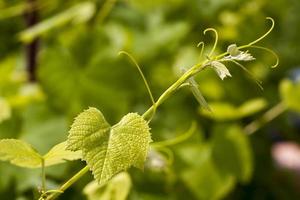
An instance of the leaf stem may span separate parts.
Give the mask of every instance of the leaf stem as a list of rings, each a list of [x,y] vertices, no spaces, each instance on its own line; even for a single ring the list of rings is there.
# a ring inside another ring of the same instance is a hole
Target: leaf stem
[[[41,160],[42,175],[42,192],[43,194],[46,190],[46,178],[45,165],[45,161],[43,157]]]
[[[279,103],[270,109],[265,113],[264,113],[262,117],[256,120],[255,120],[249,124],[244,128],[244,131],[249,135],[253,134],[254,133],[258,130],[263,126],[274,119],[287,110],[287,108],[283,101]]]
[[[45,199],[47,200],[52,200],[56,198],[63,192],[67,189],[74,183],[79,179],[85,174],[89,171],[89,166],[86,166],[82,169],[72,177],[60,187],[58,191],[59,191],[61,192],[57,192],[52,194]]]

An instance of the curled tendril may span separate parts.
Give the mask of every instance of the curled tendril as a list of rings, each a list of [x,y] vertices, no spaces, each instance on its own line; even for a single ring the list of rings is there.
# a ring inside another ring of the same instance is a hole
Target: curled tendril
[[[271,23],[271,26],[267,32],[263,35],[257,39],[252,42],[251,42],[247,45],[251,46],[255,44],[263,39],[268,35],[269,35],[272,30],[273,30],[275,24],[275,20],[274,22],[273,18],[269,17],[266,17],[266,19],[271,21],[272,25]]]
[[[159,142],[152,143],[151,146],[153,146],[155,148],[160,148],[164,147],[171,146],[175,145],[184,141],[191,137],[196,130],[197,126],[196,122],[194,121],[193,121],[189,129],[184,133],[172,139]]]
[[[129,58],[136,67],[138,70],[144,82],[145,86],[147,90],[152,103],[154,107],[153,113],[152,114],[149,120],[147,121],[149,122],[151,121],[156,111],[156,103],[152,94],[151,90],[147,81],[139,65],[132,55],[125,51],[121,51],[120,50],[119,55],[123,54],[129,57]]]
[[[199,61],[201,61],[201,57],[202,57],[205,45],[206,44],[202,41],[198,43],[197,46],[198,47],[202,46],[201,47],[201,48],[199,56]]]
[[[215,39],[213,47],[208,55],[208,57],[212,57],[211,56],[215,50],[218,42],[218,31],[217,33],[216,29],[212,28],[208,28],[204,30],[203,33],[205,35],[207,31],[212,31],[214,33],[215,37]]]
[[[276,63],[270,67],[273,68],[274,68],[278,66],[279,64],[279,58],[277,54],[272,50],[268,48],[260,46],[252,45],[253,46],[249,46],[249,48],[254,48],[263,50],[271,54],[275,57],[276,61]]]

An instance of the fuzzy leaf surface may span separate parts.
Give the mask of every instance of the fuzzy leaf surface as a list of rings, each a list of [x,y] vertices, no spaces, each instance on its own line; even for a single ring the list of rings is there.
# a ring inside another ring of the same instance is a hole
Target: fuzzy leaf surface
[[[68,149],[75,151],[78,150],[82,150],[84,160],[85,160],[92,171],[96,180],[101,184],[106,182],[112,178],[116,174],[127,169],[132,166],[143,169],[144,163],[145,162],[151,140],[151,135],[149,131],[150,129],[146,121],[139,115],[135,113],[130,113],[124,116],[117,125],[111,126],[108,124],[100,111],[95,108],[89,108],[89,109],[81,113],[75,120],[71,128],[68,140]]]

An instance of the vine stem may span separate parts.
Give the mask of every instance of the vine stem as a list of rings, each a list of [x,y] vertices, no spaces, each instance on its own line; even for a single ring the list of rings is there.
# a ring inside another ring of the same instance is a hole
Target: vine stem
[[[85,174],[89,171],[89,166],[86,166],[82,169],[72,177],[59,188],[59,191],[61,192],[57,192],[50,195],[45,199],[47,200],[52,200],[56,198],[63,192],[67,189],[74,183],[79,179]]]
[[[160,105],[180,88],[187,80],[206,68],[206,67],[210,65],[211,60],[217,60],[228,54],[228,52],[226,52],[209,59],[205,59],[204,61],[194,65],[188,70],[162,94],[154,104],[147,110],[145,112],[142,116],[145,119],[151,117],[158,107]],[[60,187],[59,192],[49,195],[45,200],[52,200],[59,196],[63,192],[79,179],[85,174],[89,171],[89,167],[87,165],[82,169]],[[286,109],[283,103],[276,106],[264,115],[263,114],[264,123],[270,121],[283,112]],[[274,20],[271,18],[267,18],[272,21],[272,26],[269,31],[262,36],[258,39],[248,44],[238,47],[238,49],[242,49],[250,47],[260,41],[270,33],[274,26]],[[247,131],[250,134],[258,129],[263,125],[259,122],[254,121],[252,126],[252,123],[247,126],[246,129],[251,129]],[[112,2],[115,0],[106,0]],[[111,4],[110,6],[107,5],[108,8],[111,8]],[[171,142],[174,143],[174,141]]]
[[[249,136],[250,135],[254,133],[258,130],[263,126],[274,119],[287,110],[287,108],[284,102],[280,102],[270,109],[261,117],[259,119],[255,120],[249,124],[244,128],[245,134],[246,132]]]

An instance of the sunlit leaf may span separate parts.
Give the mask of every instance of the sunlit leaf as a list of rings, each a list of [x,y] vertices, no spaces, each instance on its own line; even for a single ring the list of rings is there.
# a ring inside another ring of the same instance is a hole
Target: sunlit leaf
[[[20,140],[12,139],[4,139],[0,140],[0,160],[7,161],[11,162],[13,164],[21,167],[25,167],[32,168],[39,167],[41,163],[42,157],[38,154],[36,150],[34,149],[28,144]]]
[[[43,157],[45,161],[45,166],[49,166],[54,165],[61,163],[63,163],[68,160],[69,161],[80,159],[81,159],[82,155],[83,154],[79,151],[75,151],[66,150],[67,142],[63,142],[56,145],[45,155]]]
[[[89,108],[89,109],[81,113],[75,120],[71,128],[68,140],[68,149],[75,151],[78,150],[82,150],[83,154],[83,158],[87,163],[94,175],[96,180],[101,184],[105,183],[116,174],[127,169],[132,166],[143,169],[144,163],[145,162],[151,140],[150,129],[146,121],[139,115],[135,113],[130,113],[123,117],[120,122],[113,126],[110,126],[106,121],[101,112],[95,108]]]

